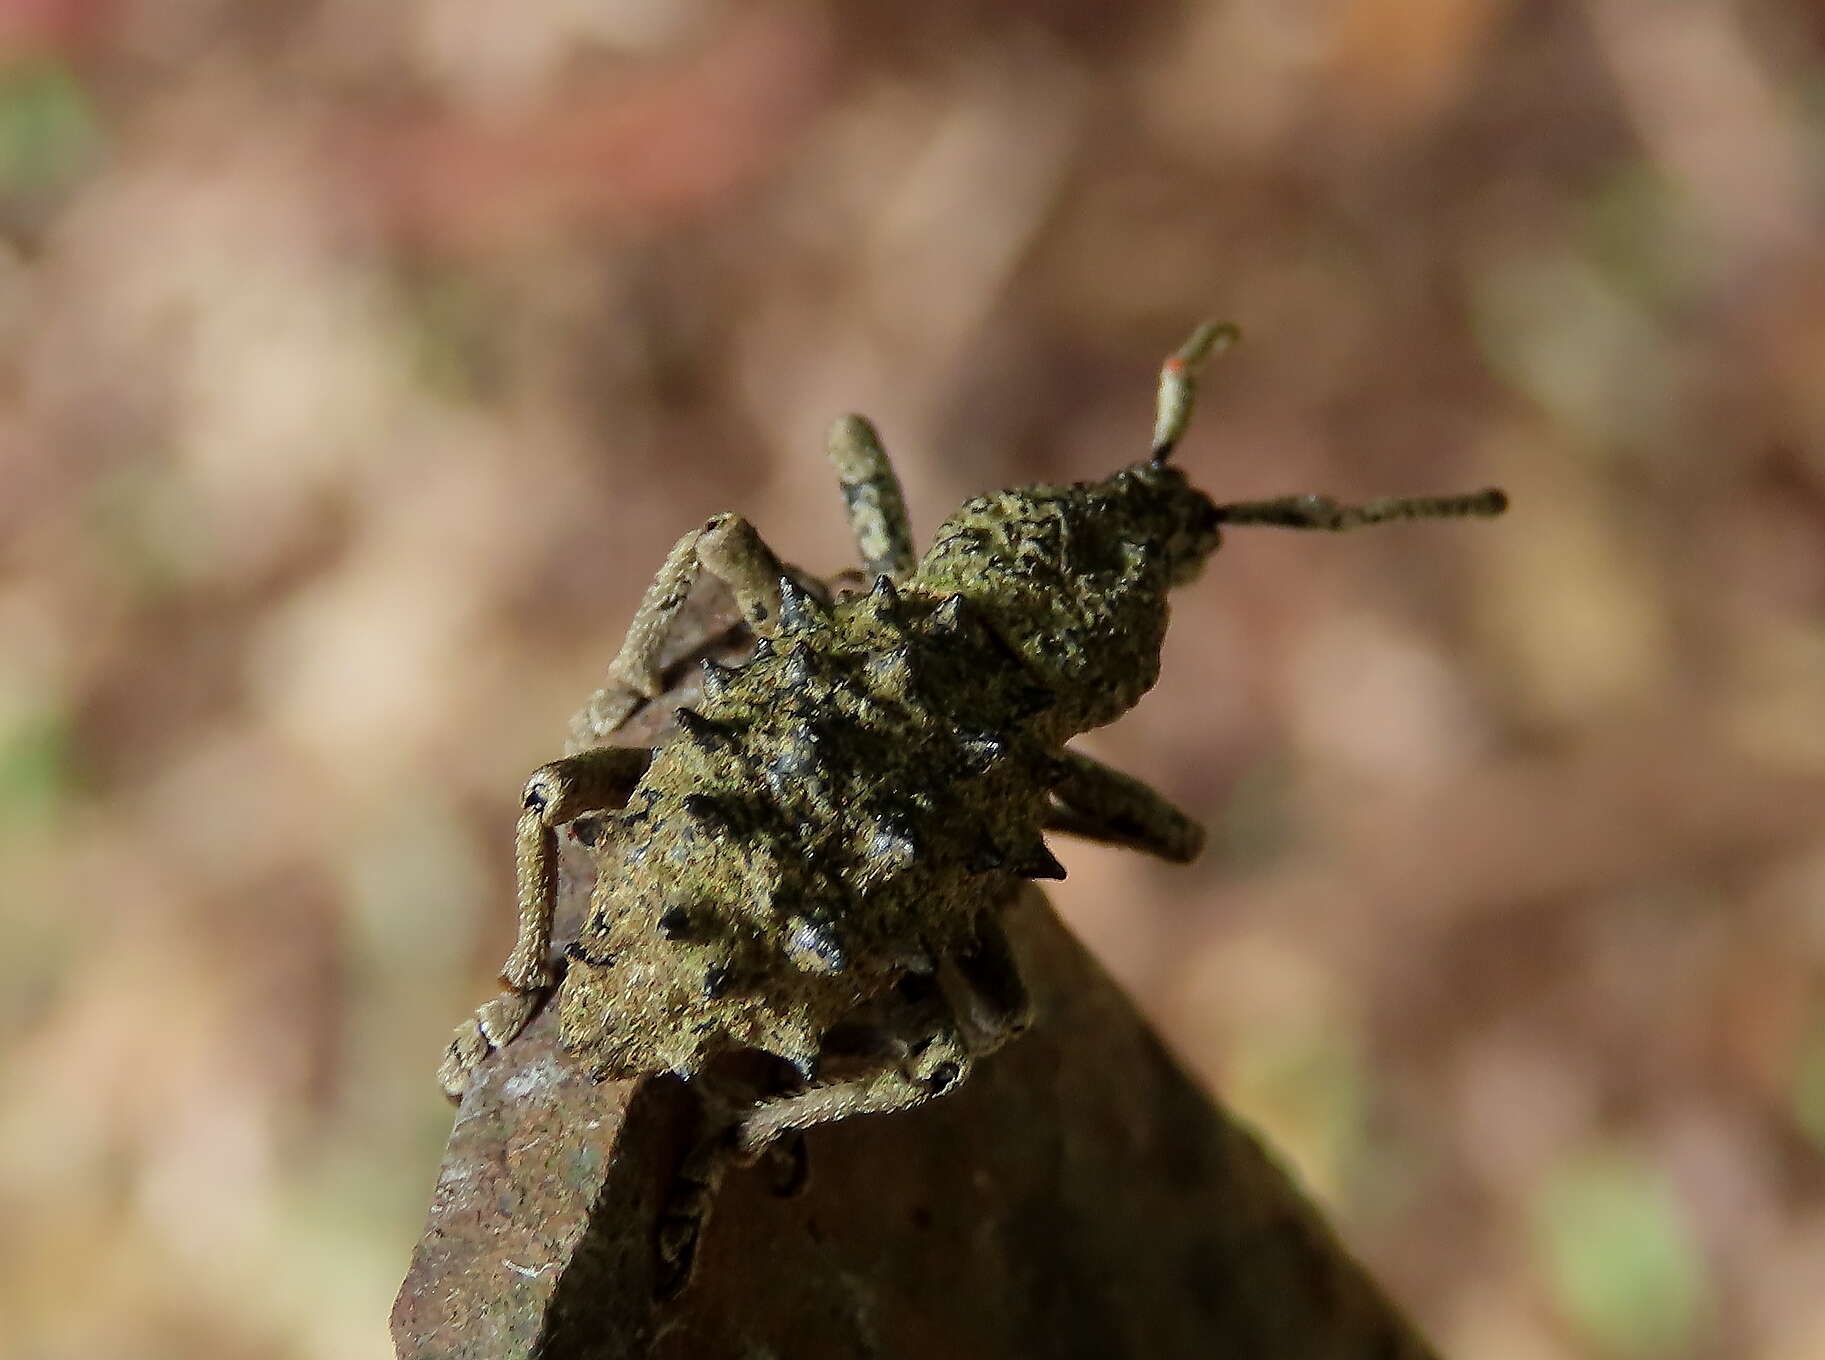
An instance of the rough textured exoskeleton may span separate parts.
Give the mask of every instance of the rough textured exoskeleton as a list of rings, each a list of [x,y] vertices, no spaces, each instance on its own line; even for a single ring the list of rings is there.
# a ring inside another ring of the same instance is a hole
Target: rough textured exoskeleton
[[[1166,461],[1190,414],[1194,367],[1232,331],[1206,325],[1164,366],[1152,457],[1098,482],[1008,489],[965,502],[916,561],[898,485],[871,427],[857,416],[838,422],[830,443],[872,588],[833,599],[786,569],[740,516],[721,515],[681,539],[652,585],[605,686],[579,717],[571,756],[541,768],[528,783],[520,829],[520,937],[503,973],[510,989],[459,1030],[441,1076],[454,1095],[490,1047],[510,1041],[555,979],[549,955],[558,827],[590,813],[600,879],[558,990],[562,1041],[603,1076],[698,1072],[722,1052],[756,1048],[791,1062],[805,1085],[741,1112],[732,1143],[752,1155],[783,1133],[852,1114],[903,1109],[957,1085],[975,1061],[1027,1022],[1026,995],[997,918],[1024,880],[1064,876],[1043,835],[1049,829],[1116,842],[1180,862],[1197,855],[1200,829],[1146,786],[1065,748],[1068,738],[1119,717],[1155,683],[1171,590],[1195,577],[1228,522],[1338,530],[1391,519],[1500,513],[1501,492],[1340,505],[1319,496],[1218,506]],[[658,650],[698,572],[706,568],[727,583],[760,641],[750,662],[732,669],[706,663],[702,705],[677,712],[678,735],[651,752],[598,744],[659,687]],[[843,1075],[820,1081],[837,1055]]]

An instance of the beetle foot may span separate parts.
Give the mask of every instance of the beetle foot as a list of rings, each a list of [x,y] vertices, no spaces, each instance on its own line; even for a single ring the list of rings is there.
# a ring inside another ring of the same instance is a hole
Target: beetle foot
[[[542,1002],[548,989],[504,992],[479,1008],[475,1015],[457,1027],[438,1071],[439,1086],[452,1101],[460,1101],[479,1067],[492,1052],[508,1043],[522,1031]]]

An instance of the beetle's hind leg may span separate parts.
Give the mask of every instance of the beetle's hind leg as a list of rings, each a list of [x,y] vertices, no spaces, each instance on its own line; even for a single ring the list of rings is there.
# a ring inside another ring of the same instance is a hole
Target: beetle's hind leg
[[[951,1003],[972,1056],[985,1057],[1025,1031],[1032,1022],[1033,1005],[1005,929],[996,916],[986,916],[979,924],[976,942],[951,962]]]
[[[941,975],[917,974],[902,979],[895,1004],[882,1016],[837,1027],[826,1036],[828,1055],[852,1068],[854,1075],[758,1102],[739,1114],[726,1107],[711,1113],[712,1131],[697,1144],[682,1166],[660,1220],[658,1242],[662,1295],[674,1294],[684,1285],[718,1188],[730,1165],[772,1158],[788,1173],[774,1178],[779,1193],[793,1193],[804,1172],[803,1148],[790,1137],[822,1124],[865,1114],[887,1114],[911,1109],[955,1088],[968,1076],[974,1063],[1025,1030],[1031,1019],[1031,1002],[1006,934],[998,918],[984,917],[971,947],[946,964]]]
[[[510,1041],[523,1028],[554,981],[549,957],[558,883],[557,828],[585,814],[621,808],[653,758],[650,749],[612,746],[593,749],[543,766],[530,777],[525,788],[516,844],[518,927],[515,944],[500,974],[507,988],[456,1030],[438,1074],[441,1087],[454,1099],[462,1095],[474,1070],[490,1051]]]
[[[1080,753],[1066,749],[1062,754],[1066,774],[1050,791],[1056,803],[1047,816],[1046,829],[1138,850],[1175,863],[1188,863],[1200,854],[1206,837],[1202,827],[1147,784]]]
[[[664,692],[660,655],[701,571],[707,570],[729,587],[742,617],[757,634],[768,635],[775,630],[781,607],[780,579],[788,571],[745,516],[726,512],[682,536],[671,550],[645,594],[603,684],[572,719],[570,749],[573,753],[598,745],[619,728],[640,705]]]
[[[687,1281],[697,1245],[706,1226],[718,1186],[732,1164],[757,1161],[785,1136],[856,1115],[888,1113],[909,1109],[953,1088],[968,1075],[973,1057],[969,1045],[955,1021],[946,1021],[910,1041],[867,1030],[881,1052],[879,1065],[861,1075],[762,1101],[700,1141],[682,1166],[659,1224],[658,1247],[661,1296],[675,1294]]]
[[[872,423],[861,416],[851,414],[836,421],[828,439],[828,454],[837,470],[853,534],[869,581],[884,575],[897,582],[912,574],[916,561],[910,522],[900,484]]]
[[[699,1081],[700,1097],[705,1101],[708,1132],[695,1143],[676,1172],[656,1221],[656,1248],[658,1260],[657,1296],[663,1300],[676,1296],[688,1282],[701,1237],[707,1225],[717,1193],[729,1170],[741,1161],[733,1133],[740,1125],[726,1094],[711,1088],[712,1082]],[[770,1191],[786,1199],[802,1192],[808,1180],[808,1161],[802,1138],[785,1137],[759,1154]]]
[[[759,1103],[734,1126],[734,1150],[743,1160],[757,1157],[780,1136],[859,1115],[891,1113],[910,1109],[954,1088],[968,1076],[975,1055],[956,1021],[949,1019],[910,1039],[888,1035],[889,1052],[879,1066],[856,1077],[820,1085]]]
[[[1005,930],[998,919],[988,915],[979,922],[975,941],[961,953],[945,961],[938,975],[913,974],[900,981],[898,1003],[876,1023],[847,1027],[850,1051],[866,1055],[866,1067],[854,1076],[760,1102],[739,1121],[735,1135],[737,1153],[754,1158],[784,1135],[857,1115],[891,1113],[913,1108],[962,1084],[976,1062],[1024,1031],[1030,1022],[1033,1008]],[[844,1046],[833,1030],[831,1048]]]

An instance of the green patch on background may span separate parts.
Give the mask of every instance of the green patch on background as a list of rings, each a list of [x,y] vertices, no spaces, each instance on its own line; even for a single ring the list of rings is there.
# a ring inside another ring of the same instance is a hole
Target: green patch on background
[[[499,337],[494,333],[498,315],[482,287],[453,273],[424,270],[402,282],[399,312],[405,331],[403,340],[415,377],[434,394],[453,402],[483,401],[497,392],[502,364]]]
[[[1792,1095],[1794,1117],[1821,1152],[1825,1154],[1825,1014],[1816,1018],[1801,1045],[1795,1070]]]
[[[93,162],[101,144],[100,127],[92,103],[81,83],[66,66],[53,60],[37,59],[0,64],[0,189],[28,193],[53,189],[69,181]]]
[[[1562,427],[1575,447],[1593,457],[1608,458],[1620,452],[1662,448],[1671,437],[1676,395],[1665,340],[1651,311],[1603,270],[1570,249],[1517,250],[1491,261],[1470,283],[1471,324],[1486,363],[1497,376]]]
[[[1582,1155],[1561,1163],[1538,1194],[1534,1206],[1534,1243],[1559,1310],[1586,1335],[1598,1354],[1623,1360],[1667,1360],[1692,1353],[1702,1341],[1707,1304],[1703,1266],[1668,1184],[1658,1171],[1633,1153],[1611,1149]]]
[[[70,723],[62,712],[41,710],[0,717],[0,835],[9,835],[23,830],[41,828],[56,818],[74,787],[73,739]]]
[[[1275,754],[1255,762],[1234,781],[1211,829],[1210,862],[1221,862],[1229,873],[1243,874],[1270,865],[1290,854],[1297,839],[1291,811],[1292,768],[1285,759]]]
[[[1326,1199],[1341,1198],[1365,1157],[1367,1078],[1354,1036],[1342,1026],[1316,1024],[1296,1030],[1255,1033],[1244,1039],[1225,1087],[1229,1098],[1298,1169],[1302,1180]]]
[[[1703,249],[1691,201],[1656,165],[1643,161],[1623,166],[1593,197],[1587,206],[1584,243],[1587,253],[1603,274],[1637,301],[1659,312],[1688,303],[1694,286],[1713,275],[1713,264]]]
[[[174,476],[163,466],[151,461],[131,464],[100,476],[89,489],[87,525],[91,541],[116,573],[118,581],[143,605],[161,600],[206,571],[214,547],[206,525],[186,502]]]

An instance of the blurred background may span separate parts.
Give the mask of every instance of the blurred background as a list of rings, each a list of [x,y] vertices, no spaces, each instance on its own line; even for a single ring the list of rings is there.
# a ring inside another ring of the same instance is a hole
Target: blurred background
[[[840,5],[834,0],[267,0],[4,0],[0,14],[0,1010],[0,1296],[9,1356],[377,1358],[451,1117],[431,1078],[449,1028],[486,994],[509,940],[515,797],[613,654],[637,597],[678,532],[717,509],[743,509],[790,560],[831,572],[854,557],[821,443],[829,419],[853,407],[879,421],[924,533],[966,495],[1016,481],[1098,476],[1144,451],[1157,361],[1207,312],[1237,319],[1249,342],[1212,372],[1181,464],[1221,499],[1316,489],[1351,495],[1508,486],[1508,519],[1332,539],[1240,530],[1180,604],[1158,691],[1087,749],[1153,780],[1215,828],[1211,853],[1187,870],[1070,843],[1056,901],[1197,1073],[1276,1144],[1358,1251],[1450,1355],[1798,1359],[1825,1353],[1825,18],[1804,0],[1386,0]]]

